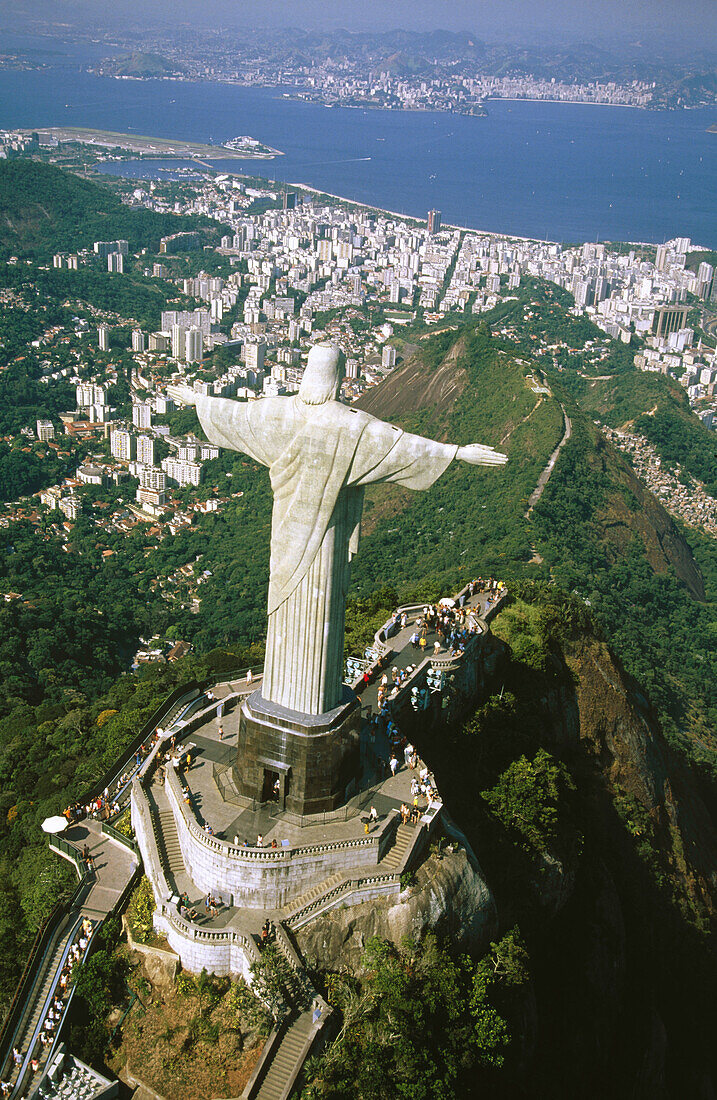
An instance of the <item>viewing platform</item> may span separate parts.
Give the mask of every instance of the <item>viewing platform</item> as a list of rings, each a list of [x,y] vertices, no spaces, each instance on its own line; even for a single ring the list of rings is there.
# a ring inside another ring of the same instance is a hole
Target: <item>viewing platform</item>
[[[207,968],[219,973],[247,973],[265,920],[296,930],[332,907],[401,894],[401,875],[419,861],[440,818],[441,799],[427,765],[419,760],[412,769],[404,752],[405,740],[392,717],[416,702],[415,693],[437,669],[451,674],[489,631],[484,618],[501,602],[496,594],[463,592],[448,603],[465,606],[464,619],[472,625],[463,653],[436,643],[437,635],[429,631],[425,653],[410,644],[424,607],[403,609],[377,633],[374,644],[380,665],[361,695],[360,767],[341,807],[318,814],[296,815],[281,806],[280,791],[267,790],[262,801],[241,796],[233,779],[243,696],[256,689],[257,678],[216,685],[209,703],[202,697],[178,724],[172,738],[167,729],[132,783],[132,821],[157,901],[155,924],[189,969]],[[394,669],[405,676],[379,707],[380,678],[392,681]],[[424,790],[429,783],[430,796],[416,790],[420,775]],[[388,764],[392,755],[396,756],[395,776]]]

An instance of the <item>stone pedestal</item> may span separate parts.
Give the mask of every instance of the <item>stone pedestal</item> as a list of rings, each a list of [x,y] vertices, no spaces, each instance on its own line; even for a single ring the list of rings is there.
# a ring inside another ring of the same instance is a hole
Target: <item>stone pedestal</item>
[[[314,716],[290,710],[264,699],[258,689],[244,701],[241,707],[237,759],[234,770],[235,781],[240,795],[264,803],[276,802],[282,810],[303,816],[334,810],[346,801],[352,784],[360,774],[360,732],[361,710],[359,701],[347,687],[341,704],[329,712]]]

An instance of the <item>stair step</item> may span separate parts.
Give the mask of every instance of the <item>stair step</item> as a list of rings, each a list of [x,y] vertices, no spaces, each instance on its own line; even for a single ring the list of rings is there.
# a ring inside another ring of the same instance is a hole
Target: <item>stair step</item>
[[[286,908],[286,912],[293,913],[314,901],[321,896],[327,893],[340,885],[344,878],[343,876],[337,874],[328,879],[306,892],[294,901],[287,903]]]

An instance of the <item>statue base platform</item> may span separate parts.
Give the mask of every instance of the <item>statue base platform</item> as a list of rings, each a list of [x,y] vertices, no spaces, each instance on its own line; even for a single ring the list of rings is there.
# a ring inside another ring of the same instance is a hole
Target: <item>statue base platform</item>
[[[264,699],[259,689],[247,697],[241,705],[237,757],[234,769],[234,779],[239,795],[260,803],[274,803],[282,810],[304,816],[335,810],[351,796],[360,772],[360,739],[361,705],[353,693],[347,687],[341,705],[321,715],[309,715],[287,709]]]

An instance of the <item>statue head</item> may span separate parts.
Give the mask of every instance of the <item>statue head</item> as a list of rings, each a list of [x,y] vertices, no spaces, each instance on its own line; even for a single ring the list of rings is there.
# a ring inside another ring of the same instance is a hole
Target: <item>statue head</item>
[[[307,364],[299,389],[299,397],[305,404],[318,405],[338,398],[341,383],[344,377],[344,368],[345,358],[343,352],[336,346],[325,344],[312,347],[309,353]]]

